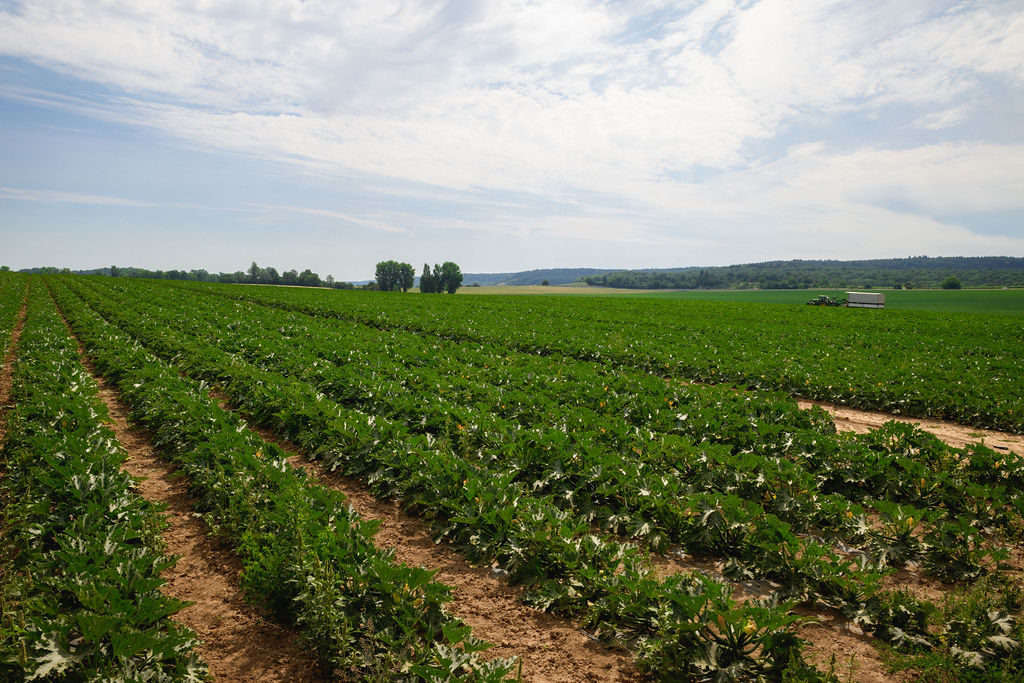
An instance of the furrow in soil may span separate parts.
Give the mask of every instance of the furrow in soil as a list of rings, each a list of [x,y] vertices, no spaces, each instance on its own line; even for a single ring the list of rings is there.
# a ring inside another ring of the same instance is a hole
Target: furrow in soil
[[[381,522],[374,541],[380,548],[394,548],[397,561],[437,572],[435,579],[453,587],[454,601],[448,606],[451,612],[472,627],[474,635],[495,645],[485,653],[493,657],[518,657],[522,662],[523,680],[532,683],[584,683],[642,681],[627,651],[607,646],[593,639],[563,619],[528,607],[519,600],[521,590],[511,585],[489,567],[475,567],[450,548],[435,543],[423,522],[402,510],[398,503],[378,501],[358,480],[329,472],[305,458],[298,446],[280,438],[269,429],[248,425],[265,440],[279,446],[290,454],[289,461],[293,466],[304,468],[321,484],[344,493],[352,506],[362,518]],[[226,410],[234,409],[222,396],[216,396]]]
[[[203,643],[197,650],[217,682],[308,682],[325,680],[311,656],[299,648],[294,634],[262,616],[259,610],[246,602],[238,581],[241,565],[237,556],[210,534],[209,529],[192,507],[185,480],[175,476],[175,465],[158,456],[146,431],[128,423],[129,411],[114,388],[98,375],[79,343],[79,351],[85,366],[98,383],[100,397],[107,406],[116,437],[128,455],[123,468],[138,480],[138,493],[149,501],[166,505],[164,514],[169,524],[163,535],[169,553],[179,558],[175,566],[164,572],[165,584],[161,590],[169,596],[192,603],[174,616],[174,620],[195,631]]]

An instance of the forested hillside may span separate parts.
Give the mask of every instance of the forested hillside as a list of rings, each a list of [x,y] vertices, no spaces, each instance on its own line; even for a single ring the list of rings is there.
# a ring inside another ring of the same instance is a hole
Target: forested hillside
[[[920,257],[851,261],[804,260],[778,261],[722,267],[619,271],[584,277],[588,285],[639,289],[752,288],[771,289],[905,287],[922,288],[938,288],[947,278],[954,277],[965,287],[1024,287],[1024,258],[1004,257]]]
[[[464,275],[464,281],[466,285],[494,286],[498,285],[521,286],[549,284],[550,285],[562,285],[580,281],[587,277],[603,275],[612,272],[606,269],[588,268],[557,268],[553,269],[538,269],[520,272],[494,273],[476,273]]]

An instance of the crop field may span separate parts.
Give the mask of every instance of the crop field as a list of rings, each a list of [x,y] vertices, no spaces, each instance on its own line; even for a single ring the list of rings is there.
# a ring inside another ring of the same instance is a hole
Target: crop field
[[[678,299],[701,301],[714,301],[800,305],[820,294],[824,294],[838,298],[845,298],[846,291],[879,291],[886,295],[886,310],[931,311],[953,313],[1024,315],[1024,289],[971,289],[951,290],[931,289],[909,290],[860,290],[856,286],[844,290],[822,289],[792,290],[722,290],[700,291],[644,291],[612,290],[615,295],[647,298]]]
[[[768,290],[639,290],[567,285],[555,286],[495,286],[462,288],[459,295],[526,295],[611,296],[648,299],[678,299],[696,301],[716,301],[737,303],[801,305],[820,294],[844,299],[846,290],[822,289]],[[967,313],[1024,315],[1024,289],[976,289],[946,290],[924,289],[920,290],[876,290],[886,294],[886,308],[893,310],[914,310],[953,313]]]
[[[1021,680],[1023,676],[1024,454],[976,443],[957,448],[906,422],[892,420],[863,434],[837,431],[832,415],[820,407],[800,409],[795,398],[1024,434],[1024,350],[1019,317],[1001,312],[871,311],[672,298],[436,296],[65,276],[32,277],[0,273],[0,331],[8,380],[0,465],[0,678],[205,680],[209,655],[176,616],[184,604],[163,594],[161,572],[175,562],[160,542],[166,523],[123,472],[126,455],[97,392],[97,381],[111,388],[187,483],[193,510],[240,561],[239,581],[249,600],[291,632],[325,676],[346,680],[536,680],[798,681]],[[547,669],[565,647],[513,646],[484,608],[467,609],[467,587],[441,582],[433,569],[398,560],[404,549],[384,546],[379,524],[355,508],[366,492],[398,506],[468,570],[481,567],[495,595],[516,585],[515,597],[581,638],[592,648]],[[594,672],[572,668],[598,656],[626,661]],[[353,483],[348,497],[329,483],[336,474]]]

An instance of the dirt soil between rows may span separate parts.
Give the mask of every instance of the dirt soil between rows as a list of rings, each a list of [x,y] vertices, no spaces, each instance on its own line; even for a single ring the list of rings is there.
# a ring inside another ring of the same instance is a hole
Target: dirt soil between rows
[[[374,542],[381,548],[393,548],[399,561],[437,571],[436,579],[453,586],[454,601],[449,609],[472,627],[475,635],[497,645],[488,653],[502,657],[518,656],[523,662],[523,680],[536,683],[644,681],[635,670],[628,653],[596,643],[563,619],[525,607],[519,600],[520,590],[510,585],[489,568],[469,566],[461,555],[442,545],[435,544],[422,521],[402,511],[399,503],[378,501],[359,480],[332,473],[305,458],[301,449],[268,429],[249,424],[263,439],[284,449],[292,466],[307,469],[319,483],[341,491],[361,517],[382,523]],[[809,643],[804,653],[807,660],[826,672],[833,666],[840,679],[868,683],[900,683],[908,679],[907,675],[889,673],[882,661],[874,639],[836,611],[800,609],[796,612],[810,619],[797,633]],[[654,569],[660,576],[697,571],[729,581],[720,572],[720,562],[690,557],[653,556]],[[736,589],[735,598],[742,600],[767,594],[767,588],[732,583]],[[918,588],[922,577],[905,577],[904,586]],[[234,410],[222,394],[211,392],[226,410]]]
[[[0,372],[0,446],[4,443],[6,435],[7,412],[14,407],[12,400],[13,366],[17,353],[17,349],[26,318],[27,308],[27,293],[18,314],[15,325],[11,333],[10,339]]]
[[[95,371],[83,347],[78,344],[83,363],[98,384],[100,397],[107,406],[116,438],[128,454],[123,468],[138,480],[137,492],[148,501],[166,505],[164,515],[169,525],[162,535],[169,553],[179,557],[176,565],[162,573],[166,583],[160,590],[168,596],[193,603],[173,616],[173,620],[195,631],[203,643],[196,649],[217,682],[304,683],[325,680],[312,657],[297,646],[295,634],[263,617],[258,609],[246,603],[238,578],[242,568],[239,558],[214,537],[199,515],[193,511],[186,480],[175,475],[176,467],[158,455],[147,432],[128,423],[129,410],[113,387]]]
[[[264,428],[250,425],[264,440],[277,445],[290,454],[288,460],[293,466],[306,469],[318,483],[342,492],[361,518],[381,523],[374,541],[378,547],[394,549],[397,561],[437,572],[434,579],[453,587],[453,602],[448,605],[449,611],[472,627],[474,635],[495,645],[485,652],[488,657],[517,657],[522,661],[522,680],[532,683],[564,683],[637,682],[645,680],[636,670],[629,652],[602,644],[563,619],[524,605],[520,600],[521,590],[511,585],[489,567],[473,567],[462,556],[446,546],[434,542],[426,525],[417,518],[404,512],[398,503],[379,501],[356,479],[330,472],[305,458],[300,448]],[[214,395],[227,410],[232,408],[222,397]]]
[[[1011,452],[1024,458],[1024,436],[1000,431],[962,425],[948,421],[892,415],[888,413],[858,410],[823,402],[815,402],[800,399],[796,401],[801,408],[806,409],[812,406],[818,406],[830,413],[839,431],[851,431],[857,433],[866,433],[892,420],[905,421],[933,434],[952,447],[962,448],[979,442],[994,450]]]

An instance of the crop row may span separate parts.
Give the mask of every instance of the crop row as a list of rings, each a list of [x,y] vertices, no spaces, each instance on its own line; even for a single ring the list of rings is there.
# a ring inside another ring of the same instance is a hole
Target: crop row
[[[13,330],[24,299],[25,291],[25,284],[24,280],[8,274],[0,273],[0,370],[2,370]]]
[[[534,484],[544,489],[554,483],[567,498],[592,501],[594,450],[605,449],[596,466],[609,468],[625,459],[647,463],[646,475],[636,483],[654,497],[681,499],[680,491],[657,486],[666,453],[672,452],[671,475],[683,474],[689,489],[732,491],[757,502],[799,530],[813,528],[852,543],[867,543],[880,564],[899,566],[906,560],[924,560],[928,569],[944,579],[976,576],[1002,555],[985,551],[979,528],[1019,526],[1024,463],[978,445],[964,450],[951,449],[923,431],[895,422],[865,437],[828,433],[819,419],[780,397],[699,387],[681,389],[646,375],[607,369],[599,365],[523,355],[503,348],[484,353],[479,347],[392,333],[351,339],[352,325],[333,325],[303,316],[284,317],[233,306],[227,315],[237,315],[220,341],[259,364],[306,379],[330,396],[340,395],[367,412],[403,418],[410,427],[431,430],[461,424],[460,442],[485,449],[510,434],[528,450],[541,443],[543,452],[524,466],[521,476],[531,477],[529,464],[557,462],[556,471],[535,472]],[[609,514],[616,530],[643,531],[656,548],[662,538],[681,542],[680,534],[665,533],[665,520],[632,514],[620,509]],[[653,431],[728,444],[730,453],[703,448],[699,458],[681,458],[688,444],[677,439],[652,442]],[[843,497],[872,506],[883,522],[880,529],[870,530],[859,507],[846,502]],[[546,432],[514,430],[539,418],[549,418]],[[690,534],[690,549],[700,552],[703,533]],[[716,538],[709,546],[728,550],[733,545]],[[539,408],[521,410],[524,396]],[[189,296],[189,306],[203,306],[198,297]],[[442,395],[465,397],[462,406]],[[427,364],[442,373],[430,379]],[[245,347],[245,335],[260,341]],[[569,462],[558,457],[573,451]],[[225,315],[213,305],[212,315]],[[514,386],[512,397],[502,389]]]
[[[671,511],[706,507],[706,499],[693,493],[727,491],[754,502],[798,531],[814,530],[850,544],[867,542],[881,566],[898,565],[909,559],[925,559],[928,568],[944,578],[979,574],[986,556],[976,527],[1011,526],[1019,519],[1024,463],[980,446],[958,451],[907,425],[894,422],[864,437],[836,433],[821,411],[801,411],[786,397],[708,387],[680,387],[645,374],[566,359],[554,364],[512,351],[452,343],[294,314],[164,291],[146,302],[132,301],[144,292],[116,291],[120,305],[133,306],[170,328],[205,339],[259,367],[302,380],[328,396],[367,413],[400,421],[412,432],[446,437],[464,457],[500,459],[535,491],[551,493],[618,532],[641,536],[656,549],[671,541],[697,552],[735,552],[735,546],[698,522],[684,526]],[[882,530],[869,530],[860,502],[883,520]],[[616,474],[624,464],[638,470]],[[924,534],[924,544],[909,541]]]
[[[185,378],[54,287],[62,309],[101,373],[116,384],[133,411],[133,418],[153,432],[155,444],[172,457],[189,482],[189,488],[208,524],[233,544],[243,564],[243,588],[265,604],[284,621],[300,626],[302,637],[328,668],[343,676],[386,677],[390,679],[445,680],[456,674],[471,680],[504,680],[515,664],[501,659],[482,661],[479,651],[487,647],[443,609],[451,590],[433,580],[431,571],[394,564],[392,551],[379,551],[371,542],[376,525],[358,520],[339,493],[313,484],[286,462],[282,450],[257,438],[235,416],[211,402],[203,385]]]
[[[637,431],[606,416],[592,414],[586,408],[566,409],[570,417],[565,426],[523,426],[523,413],[517,414],[518,422],[504,421],[493,416],[499,399],[488,397],[481,386],[473,389],[493,407],[490,413],[454,404],[454,399],[437,399],[429,389],[444,386],[446,377],[404,385],[404,392],[382,390],[380,384],[367,385],[358,375],[378,377],[381,369],[374,354],[388,356],[401,351],[390,338],[385,352],[365,340],[343,339],[306,326],[304,334],[275,342],[272,330],[279,321],[242,316],[229,325],[233,351],[242,351],[263,370],[278,371],[332,397],[342,387],[348,404],[377,417],[385,414],[388,401],[403,395],[421,408],[407,415],[396,439],[406,438],[406,431],[445,439],[463,458],[477,461],[519,484],[532,495],[552,493],[561,506],[582,514],[589,521],[597,519],[617,531],[629,530],[654,545],[686,541],[689,549],[708,553],[737,552],[737,537],[754,517],[763,517],[768,529],[773,527],[772,515],[763,516],[757,508],[742,510],[740,500],[694,494],[692,485],[678,477],[677,464],[684,457],[707,459],[707,448],[700,452],[681,438],[672,438],[653,449],[651,440],[637,440]],[[212,310],[204,323],[195,317],[203,302],[191,300],[186,307],[157,314],[158,306],[144,306],[150,318],[160,323],[157,333],[169,336],[172,345],[183,335],[224,343],[223,333],[218,329],[226,311]],[[322,344],[322,348],[337,348],[340,341],[346,349],[361,348],[360,363],[346,363],[345,369],[354,370],[356,376],[323,378],[322,373],[333,366],[309,352],[303,353],[304,344]],[[748,548],[749,552],[772,555],[775,542],[795,544],[799,555],[807,554],[806,545],[782,529],[782,535],[767,535],[760,549]],[[743,519],[697,519],[695,511],[723,505]],[[451,393],[457,397],[467,375],[455,375]],[[433,360],[417,361],[416,378],[421,379]],[[776,483],[761,475],[760,499]],[[420,359],[420,349],[406,349],[400,357]],[[728,453],[718,447],[719,465],[725,464]],[[791,580],[794,571],[789,567],[776,569]],[[429,426],[445,420],[444,430],[431,430]],[[723,538],[726,526],[735,527],[730,539]],[[121,308],[133,306],[129,299],[120,299]],[[363,390],[368,400],[364,401],[353,389]],[[247,329],[249,321],[264,330]],[[222,380],[224,376],[210,375],[212,381]],[[237,345],[247,337],[249,347]],[[445,356],[431,353],[431,360]],[[812,553],[820,560],[823,552]]]
[[[655,579],[634,547],[592,535],[589,520],[558,504],[553,495],[533,495],[515,482],[515,472],[503,472],[480,460],[471,461],[451,451],[449,440],[410,434],[402,425],[345,408],[305,384],[252,366],[195,337],[168,330],[162,321],[128,312],[123,302],[118,305],[83,292],[91,306],[163,356],[175,358],[177,367],[221,384],[232,400],[324,459],[327,464],[367,478],[379,492],[398,497],[433,521],[441,536],[460,546],[475,560],[497,562],[516,580],[530,584],[532,600],[554,611],[569,614],[605,634],[633,641],[646,664],[670,677],[682,667],[721,667],[747,665],[754,670],[777,670],[787,665],[797,643],[789,629],[794,622],[784,607],[769,603],[740,606],[730,603],[728,587],[700,576],[677,576],[661,581]]]
[[[1011,316],[948,314],[925,312],[834,309],[713,302],[550,297],[449,297],[442,301],[356,292],[331,292],[329,297],[315,290],[186,284],[189,289],[252,300],[322,316],[356,320],[385,328],[407,329],[452,339],[503,343],[525,352],[591,359],[685,379],[782,390],[792,395],[909,416],[946,418],[966,424],[1024,432],[1016,380],[1024,370],[1024,349],[1009,342],[1019,337],[1019,322]]]
[[[134,481],[119,468],[125,456],[106,423],[109,419],[93,382],[81,365],[77,350],[38,279],[31,288],[27,318],[13,371],[13,410],[9,412],[0,483],[0,577],[0,675],[2,679],[198,681],[207,679],[205,666],[192,651],[197,642],[193,633],[169,620],[185,604],[161,594],[161,572],[175,561],[164,555],[159,533],[166,524],[155,508],[133,492]],[[12,300],[20,308],[23,283],[18,281],[0,294],[5,319]]]
[[[978,446],[966,451],[953,450],[927,433],[896,422],[863,437],[837,434],[814,413],[801,412],[785,397],[705,387],[684,387],[632,371],[613,371],[595,363],[517,353],[512,350],[367,327],[191,295],[181,298],[165,289],[136,287],[108,292],[118,301],[180,333],[213,341],[235,359],[298,378],[318,391],[372,415],[396,418],[411,431],[447,440],[464,459],[504,460],[527,444],[545,446],[514,462],[533,493],[553,493],[558,504],[651,540],[661,535],[696,551],[731,556],[727,569],[739,578],[756,571],[783,583],[788,595],[822,597],[888,640],[924,644],[923,615],[927,608],[897,595],[875,595],[870,572],[842,577],[843,560],[802,539],[795,542],[765,509],[801,527],[838,519],[842,524],[826,529],[834,538],[863,542],[877,564],[898,566],[917,559],[945,580],[964,581],[993,568],[1002,553],[986,542],[979,528],[999,525],[1012,532],[1018,518],[1021,463]],[[736,493],[747,501],[728,496],[697,500],[693,489]],[[839,493],[868,505],[877,521],[868,525],[860,507],[843,501]],[[689,503],[691,525],[664,524]],[[718,442],[720,449],[681,440],[680,436]],[[674,431],[653,446],[653,429]],[[531,428],[554,416],[558,417],[542,434]],[[503,414],[506,403],[520,402],[513,414]],[[530,472],[529,465],[554,465],[542,472]],[[595,473],[604,485],[593,486]]]
[[[822,598],[846,609],[853,617],[873,623],[880,635],[908,639],[908,623],[892,624],[895,613],[874,595],[870,586],[878,577],[856,570],[817,544],[793,536],[777,519],[751,504],[731,496],[700,496],[686,490],[695,479],[681,480],[678,470],[667,472],[655,469],[664,463],[632,453],[605,452],[604,466],[617,476],[603,479],[600,486],[587,488],[573,481],[572,462],[556,463],[554,470],[541,476],[548,481],[558,480],[555,500],[577,512],[596,512],[604,508],[610,512],[601,520],[623,524],[632,512],[640,528],[646,527],[687,543],[690,549],[719,554],[725,553],[752,563],[754,568],[786,584],[787,594]],[[435,358],[447,357],[433,352],[429,360],[421,360],[419,349],[399,348],[393,335],[387,338],[385,352],[367,340],[344,340],[337,329],[333,335],[316,328],[316,320],[300,327],[295,320],[283,320],[265,311],[263,318],[241,310],[210,310],[205,325],[194,317],[205,308],[202,301],[190,297],[180,308],[166,307],[168,292],[159,298],[126,315],[135,318],[144,313],[156,324],[146,339],[171,354],[184,353],[176,340],[186,337],[216,340],[223,345],[228,334],[228,346],[241,355],[247,351],[251,361],[278,367],[294,374],[307,367],[314,374],[333,364],[301,352],[303,347],[325,338],[324,347],[338,350],[346,358],[357,348],[360,364],[346,363],[347,368],[359,367],[364,375],[377,375],[381,368],[373,354],[395,354],[410,361],[406,372],[419,377]],[[875,537],[879,543],[900,532],[914,514],[895,506],[887,508],[886,525]],[[765,476],[766,460],[750,453],[730,461],[745,459],[765,487],[758,492],[758,499],[781,483]],[[579,451],[580,445],[548,439],[547,450],[533,452],[534,463],[562,458],[563,452]],[[415,386],[407,386],[413,401],[430,407],[432,397],[417,395]],[[446,431],[455,436],[480,429],[469,422]],[[788,499],[802,504],[815,498],[792,489]],[[582,468],[594,468],[591,452],[571,457],[582,461]],[[728,453],[719,452],[714,469],[730,467]],[[675,520],[696,508],[700,512],[684,516],[689,525],[679,523],[663,526],[669,518]],[[573,421],[573,430],[550,432],[561,438],[587,425]],[[685,444],[676,438],[673,456],[677,464]],[[131,297],[119,297],[117,308],[132,308]],[[526,470],[520,457],[516,462],[515,482]],[[225,375],[215,370],[206,375],[213,381],[225,381]],[[885,557],[892,562],[907,560],[890,549]],[[537,480],[531,478],[528,490],[544,492]],[[939,545],[929,548],[934,558],[941,559]],[[275,343],[283,329],[289,333],[280,345]],[[462,349],[461,360],[475,351]],[[227,316],[231,321],[223,332],[222,322]],[[649,466],[646,472],[635,467],[637,463]],[[502,458],[501,454],[490,452],[487,458]],[[406,420],[414,426],[421,424],[419,419]],[[351,403],[358,397],[346,391]],[[248,336],[250,347],[239,343]],[[749,404],[752,396],[738,396]],[[343,383],[333,381],[330,386],[339,388]],[[295,402],[297,397],[290,393],[287,400]],[[275,382],[269,374],[262,381]],[[977,533],[969,532],[977,545]],[[207,360],[212,349],[203,350]],[[738,566],[733,569],[740,574],[745,570]],[[463,450],[463,457],[475,457]],[[496,462],[487,464],[493,472]],[[107,311],[115,309],[111,300]],[[399,392],[383,393],[389,397]]]
[[[694,448],[678,438],[662,442],[663,450],[652,458],[650,439],[634,452],[622,447],[641,430],[614,425],[619,411],[635,416],[659,410],[659,404],[644,406],[647,391],[666,402],[664,381],[633,373],[613,372],[592,363],[541,361],[515,352],[367,328],[188,296],[175,303],[174,293],[158,289],[143,293],[139,285],[112,291],[108,309],[130,307],[155,322],[146,339],[170,354],[189,355],[175,341],[184,335],[215,341],[219,352],[230,348],[234,364],[252,364],[302,379],[308,400],[319,400],[318,391],[379,416],[394,402],[420,408],[398,416],[406,429],[444,440],[465,459],[515,462],[517,484],[526,472],[531,493],[553,493],[560,506],[586,515],[611,510],[600,520],[624,525],[633,514],[631,532],[663,533],[695,550],[730,554],[785,584],[791,595],[817,594],[891,640],[923,643],[921,608],[894,597],[874,596],[871,574],[829,576],[829,565],[842,573],[842,561],[812,543],[793,537],[749,498],[769,504],[783,516],[804,507],[816,511],[812,521],[821,521],[829,496],[814,493],[814,486],[830,484],[870,504],[879,521],[869,529],[861,509],[832,497],[832,517],[851,521],[844,532],[865,540],[879,564],[901,566],[907,559],[925,560],[927,567],[944,578],[961,580],[979,574],[1002,556],[985,545],[977,527],[1011,522],[1019,516],[1006,500],[1006,486],[1020,480],[1020,463],[983,448],[960,452],[909,426],[894,423],[863,438],[836,436],[787,401],[705,387],[684,388],[689,397],[711,394],[712,402],[684,407],[697,418],[687,421],[731,449]],[[562,423],[543,433],[531,433],[530,420],[544,420],[543,411],[520,411],[496,429],[493,416],[510,397],[487,394],[488,381],[493,389],[516,386],[543,403],[546,394],[561,406]],[[545,445],[532,454],[532,464],[556,463],[539,475],[510,453],[531,441]],[[577,459],[583,472],[611,470],[598,487],[582,485],[572,467]],[[693,486],[748,495],[747,502],[727,496],[693,497]],[[587,408],[619,396],[620,403],[613,411],[587,416]],[[941,513],[890,503],[887,497],[947,508]],[[663,525],[689,504],[691,525]],[[227,376],[213,365],[200,370],[217,382]],[[594,395],[580,397],[572,392],[589,384],[599,387]],[[809,476],[777,453],[816,470]],[[622,432],[622,442],[597,436],[599,432]],[[841,463],[828,450],[829,443],[840,443]],[[279,410],[274,403],[253,406],[253,412]],[[595,466],[592,452],[603,449],[604,459]],[[590,432],[590,444],[577,439],[576,432]],[[741,576],[750,569],[734,564],[730,568]],[[277,383],[272,371],[259,381]],[[865,497],[866,490],[882,498]],[[288,400],[303,402],[295,393]]]

